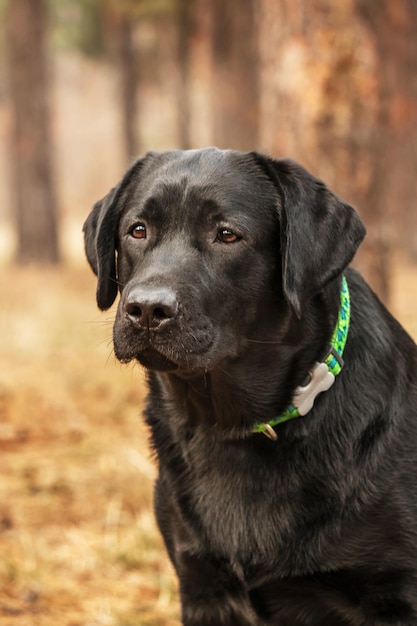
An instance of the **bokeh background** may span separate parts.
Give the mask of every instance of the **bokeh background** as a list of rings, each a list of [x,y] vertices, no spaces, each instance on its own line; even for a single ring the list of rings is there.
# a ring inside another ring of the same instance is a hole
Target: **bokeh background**
[[[111,329],[114,312],[98,313],[94,302],[95,281],[84,259],[81,228],[90,207],[119,180],[127,166],[149,149],[188,148],[209,145],[294,157],[358,209],[369,230],[356,263],[381,298],[416,339],[417,328],[417,2],[411,0],[37,0],[0,0],[0,377],[0,625],[39,626],[179,626],[175,580],[152,518],[152,484],[155,472],[141,415],[145,390],[141,368],[117,365],[112,354]]]

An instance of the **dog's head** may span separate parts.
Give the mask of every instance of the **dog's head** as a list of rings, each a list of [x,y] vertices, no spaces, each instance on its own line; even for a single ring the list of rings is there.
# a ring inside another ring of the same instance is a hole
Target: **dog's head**
[[[121,294],[114,330],[115,355],[123,362],[135,358],[149,368],[190,373],[209,369],[223,360],[237,357],[244,341],[287,316],[301,318],[310,300],[343,272],[364,236],[365,229],[356,212],[298,164],[289,160],[274,160],[257,153],[244,153],[211,149],[150,153],[135,163],[117,186],[95,205],[84,226],[87,258],[98,277],[97,304],[103,311],[112,305],[119,289]]]

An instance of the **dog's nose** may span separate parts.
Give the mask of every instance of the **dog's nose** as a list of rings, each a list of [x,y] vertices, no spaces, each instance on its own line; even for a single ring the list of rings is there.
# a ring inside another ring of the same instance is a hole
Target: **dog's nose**
[[[135,287],[128,295],[126,300],[125,309],[126,314],[134,325],[141,328],[156,328],[166,323],[171,320],[176,316],[178,309],[178,303],[174,292],[170,288],[144,287]]]

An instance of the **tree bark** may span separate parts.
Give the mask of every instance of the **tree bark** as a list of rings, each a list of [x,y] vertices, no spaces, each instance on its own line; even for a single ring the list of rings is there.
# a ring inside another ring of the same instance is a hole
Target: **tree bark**
[[[177,17],[178,59],[179,74],[178,95],[178,124],[179,148],[188,150],[191,146],[190,125],[191,110],[190,93],[190,54],[191,50],[190,41],[192,33],[192,14],[193,4],[188,0],[178,0]]]
[[[57,222],[57,207],[53,171],[53,151],[51,137],[49,105],[49,92],[46,43],[47,9],[45,0],[9,0],[6,12],[6,23],[7,51],[10,97],[13,110],[13,131],[11,151],[11,161],[14,196],[14,211],[18,242],[16,259],[18,263],[38,262],[48,262],[55,263],[59,261]]]
[[[213,20],[212,42],[214,67],[213,94],[213,131],[215,144],[222,148],[232,148],[242,150],[254,150],[258,145],[259,107],[259,60],[258,51],[257,4],[256,0],[212,0]]]
[[[379,205],[385,203],[390,222],[389,232],[381,235],[390,242],[394,231],[397,245],[411,257],[417,260],[417,212],[415,208],[417,170],[416,148],[417,142],[417,40],[415,36],[417,25],[417,5],[414,0],[396,0],[395,4],[388,0],[357,0],[357,9],[373,40],[376,51],[379,104],[375,143],[375,170],[373,186],[370,191]]]
[[[132,13],[128,6],[118,6],[116,2],[106,3],[98,3],[98,12],[102,22],[104,31],[103,38],[107,54],[116,70],[118,87],[118,96],[120,109],[121,135],[126,164],[131,164],[132,160],[137,157],[141,149],[141,142],[138,119],[138,95],[139,79],[137,58],[138,54],[135,45],[135,21]]]
[[[355,261],[382,299],[389,300],[389,265],[393,228],[389,218],[393,195],[392,172],[396,158],[392,159],[392,138],[388,99],[392,92],[385,75],[390,62],[385,51],[383,55],[357,14],[359,2],[369,7],[371,20],[381,19],[381,9],[384,4],[394,10],[410,0],[399,0],[395,4],[385,0],[324,0],[314,3],[308,11],[303,10],[302,3],[285,0],[259,0],[261,4],[260,37],[262,86],[261,147],[272,154],[288,155],[298,160],[359,210],[368,228],[368,235]],[[380,32],[381,45],[392,46],[390,29]]]
[[[123,135],[127,162],[129,163],[138,155],[140,147],[137,126],[137,114],[138,110],[137,101],[137,83],[136,60],[133,37],[133,25],[131,17],[126,14],[121,14],[118,26],[118,60],[120,73],[123,126]]]

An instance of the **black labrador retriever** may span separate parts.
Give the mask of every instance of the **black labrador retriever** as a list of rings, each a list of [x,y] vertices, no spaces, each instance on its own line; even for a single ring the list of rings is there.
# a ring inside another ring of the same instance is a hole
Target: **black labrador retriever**
[[[114,351],[120,362],[136,359],[147,368],[150,391],[146,414],[160,470],[155,492],[156,517],[179,580],[183,624],[187,626],[372,626],[417,624],[417,347],[356,272],[347,268],[366,231],[356,212],[301,166],[289,160],[274,160],[261,154],[211,149],[150,153],[133,164],[120,183],[94,207],[84,226],[88,260],[98,277],[97,300],[100,309],[108,309],[121,291],[114,329]]]

